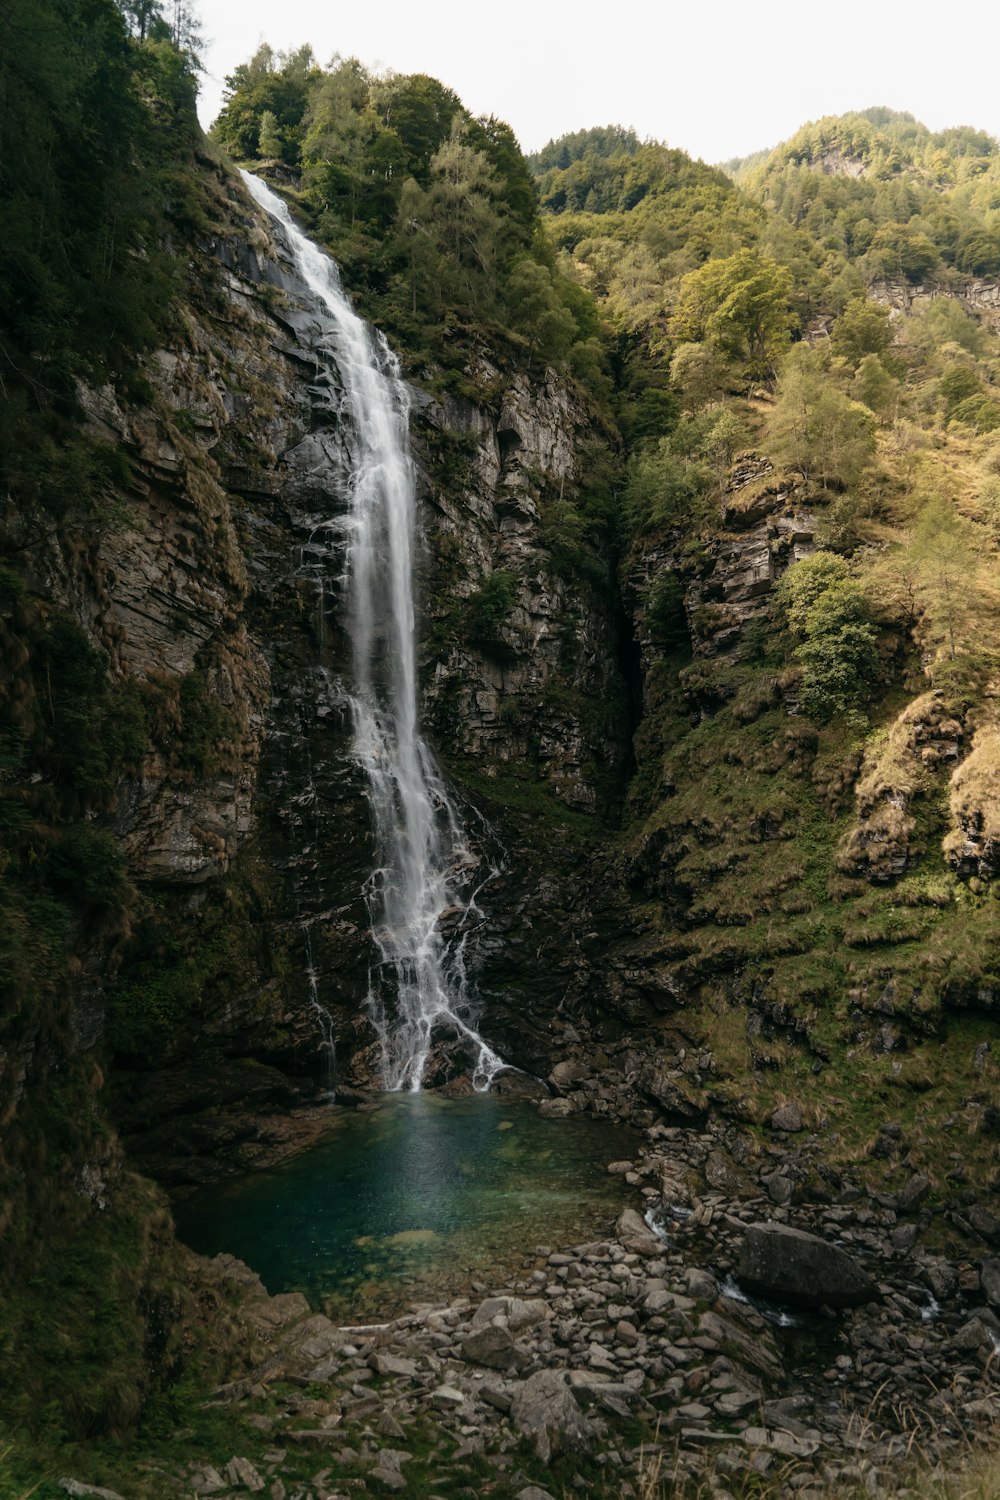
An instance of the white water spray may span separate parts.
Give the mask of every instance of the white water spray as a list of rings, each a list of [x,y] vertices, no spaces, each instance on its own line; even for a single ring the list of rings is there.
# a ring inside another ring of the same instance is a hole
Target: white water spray
[[[479,1036],[473,1021],[464,952],[471,921],[479,916],[474,897],[465,895],[476,865],[459,818],[418,728],[412,575],[416,505],[414,467],[409,448],[409,399],[396,359],[383,338],[357,316],[342,290],[335,264],[297,229],[283,202],[252,174],[242,174],[252,196],[282,227],[297,270],[328,316],[317,332],[313,351],[339,371],[351,428],[352,463],[344,573],[354,681],[349,698],[353,724],[353,752],[365,774],[375,839],[376,865],[365,890],[379,962],[370,980],[367,1005],[382,1046],[384,1086],[391,1090],[419,1090],[433,1042],[439,1034],[456,1036],[471,1050],[473,1086],[484,1091],[505,1064]]]

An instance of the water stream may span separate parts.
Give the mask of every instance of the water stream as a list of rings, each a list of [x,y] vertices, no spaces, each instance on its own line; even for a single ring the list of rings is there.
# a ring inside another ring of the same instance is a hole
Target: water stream
[[[353,727],[353,753],[365,775],[375,843],[375,866],[365,890],[378,961],[372,968],[366,1005],[381,1044],[383,1084],[388,1090],[419,1090],[434,1042],[457,1038],[469,1055],[474,1088],[484,1092],[504,1063],[479,1035],[466,966],[467,938],[480,919],[475,890],[478,863],[418,723],[413,578],[416,505],[415,472],[409,446],[409,396],[396,359],[383,338],[356,315],[341,287],[336,265],[295,226],[284,203],[258,177],[242,173],[250,193],[278,225],[299,274],[321,308],[312,349],[318,363],[335,371],[342,386],[352,462],[346,518],[330,521],[330,532],[343,528],[343,578],[353,677],[348,697]]]

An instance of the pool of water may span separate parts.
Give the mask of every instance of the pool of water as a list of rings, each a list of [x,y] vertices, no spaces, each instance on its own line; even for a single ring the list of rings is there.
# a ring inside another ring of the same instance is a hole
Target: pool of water
[[[536,1245],[570,1244],[606,1234],[623,1205],[621,1177],[607,1175],[606,1163],[633,1155],[637,1137],[624,1127],[587,1119],[540,1119],[532,1106],[490,1095],[448,1099],[427,1093],[386,1095],[376,1112],[343,1112],[329,1139],[278,1167],[203,1190],[176,1205],[180,1238],[202,1254],[233,1253],[254,1268],[271,1294],[298,1289],[340,1319],[361,1322],[394,1315],[416,1301],[441,1299],[467,1290],[473,1280],[491,1281],[513,1273]]]

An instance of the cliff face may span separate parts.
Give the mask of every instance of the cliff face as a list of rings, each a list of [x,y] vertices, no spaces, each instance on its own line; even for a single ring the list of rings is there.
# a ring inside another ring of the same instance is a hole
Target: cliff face
[[[483,358],[474,372],[477,383],[494,394],[488,407],[451,396],[423,407],[423,444],[447,442],[464,456],[450,484],[428,487],[428,541],[432,558],[427,706],[445,753],[474,758],[486,774],[529,768],[569,809],[606,816],[620,795],[628,742],[627,706],[618,661],[612,588],[589,585],[585,573],[559,561],[550,540],[552,508],[574,498],[584,483],[591,414],[561,379],[548,371],[541,383],[518,371],[507,377]],[[507,588],[501,617],[479,621],[475,607],[484,583],[500,578]]]
[[[194,1180],[279,1154],[323,1125],[315,1103],[330,1084],[329,1037],[335,1036],[339,1079],[372,1082],[377,1049],[362,1007],[371,948],[362,890],[373,863],[364,790],[351,756],[343,686],[349,658],[340,595],[343,519],[352,448],[335,367],[312,352],[323,318],[271,227],[230,178],[213,177],[215,232],[195,246],[179,337],[147,362],[141,399],[106,388],[80,391],[89,436],[126,454],[129,472],[108,503],[113,522],[83,547],[53,528],[29,582],[33,593],[70,616],[108,657],[110,678],[140,698],[145,742],[132,773],[120,778],[103,824],[122,843],[134,892],[127,929],[88,951],[73,1000],[79,1053],[113,1058],[114,1108],[134,1157],[164,1180]],[[479,835],[484,864],[502,871],[483,894],[489,920],[474,960],[505,1051],[546,1071],[552,1059],[547,1017],[582,980],[549,886],[582,862],[572,818],[607,816],[620,792],[629,729],[618,663],[611,591],[560,572],[546,539],[545,506],[571,497],[582,482],[589,413],[565,381],[502,369],[482,358],[463,397],[414,395],[416,452],[420,469],[425,720],[444,762],[497,802]],[[534,808],[506,828],[504,787],[522,793],[530,781],[551,837],[523,837]],[[568,975],[560,986],[537,983],[547,943]],[[32,1074],[30,1046],[19,1054],[21,1075]],[[500,579],[500,609],[483,608]]]
[[[931,281],[915,284],[901,279],[876,281],[869,290],[869,296],[875,301],[889,308],[898,316],[925,308],[934,300],[941,297],[953,299],[986,327],[994,331],[1000,328],[1000,283],[993,277],[964,276],[944,285]]]

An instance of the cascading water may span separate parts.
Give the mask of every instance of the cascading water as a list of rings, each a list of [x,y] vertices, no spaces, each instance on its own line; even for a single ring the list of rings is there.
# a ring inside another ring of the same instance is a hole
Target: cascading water
[[[344,295],[335,264],[297,229],[283,202],[252,174],[242,174],[252,196],[281,227],[298,273],[329,317],[317,330],[314,354],[336,366],[343,387],[353,449],[343,578],[352,651],[353,683],[349,698],[353,727],[353,752],[365,774],[375,839],[376,866],[365,888],[374,939],[381,960],[370,981],[367,1005],[382,1046],[384,1087],[419,1090],[434,1039],[440,1033],[453,1033],[471,1050],[473,1086],[484,1091],[505,1063],[476,1032],[465,964],[466,938],[479,909],[466,893],[477,867],[459,818],[418,727],[412,574],[416,504],[414,467],[409,448],[409,397],[395,358],[384,339],[359,318]]]

